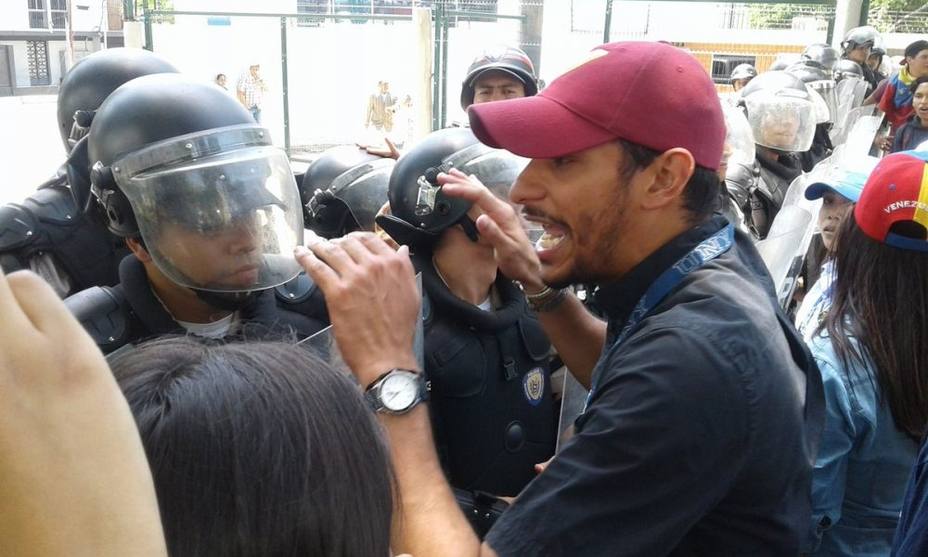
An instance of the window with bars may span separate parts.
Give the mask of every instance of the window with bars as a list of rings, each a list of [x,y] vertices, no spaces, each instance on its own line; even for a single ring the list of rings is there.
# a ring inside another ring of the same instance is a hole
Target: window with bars
[[[730,81],[730,76],[735,67],[741,64],[747,64],[756,65],[756,57],[752,55],[728,54],[713,54],[711,62],[711,76],[715,84],[728,84]]]
[[[49,71],[47,41],[26,41],[27,62],[31,86],[46,86],[50,84],[50,75]]]
[[[27,4],[29,21],[29,25],[31,29],[46,29],[48,25],[45,0],[27,0]]]
[[[67,9],[67,0],[50,0],[50,10],[52,26],[55,29],[63,29],[66,27]]]

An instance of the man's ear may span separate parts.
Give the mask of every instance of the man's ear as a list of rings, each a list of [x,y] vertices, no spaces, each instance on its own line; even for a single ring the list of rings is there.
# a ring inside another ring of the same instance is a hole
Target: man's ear
[[[125,242],[129,249],[137,259],[144,263],[148,263],[152,261],[152,257],[145,247],[141,240],[137,238],[126,238]]]
[[[676,202],[682,197],[685,188],[695,170],[695,161],[692,155],[688,150],[681,148],[674,148],[660,154],[653,162],[650,167],[653,180],[647,189],[645,197],[642,202],[642,207],[646,209],[658,209]]]

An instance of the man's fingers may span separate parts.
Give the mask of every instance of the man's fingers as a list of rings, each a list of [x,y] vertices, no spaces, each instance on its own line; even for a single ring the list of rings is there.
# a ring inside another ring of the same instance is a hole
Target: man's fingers
[[[479,216],[475,222],[479,233],[495,247],[499,251],[507,252],[515,249],[515,241],[501,229],[501,227],[491,218],[485,214]]]
[[[352,257],[340,246],[334,242],[331,241],[309,240],[306,247],[315,255],[315,257],[327,265],[339,275],[343,275],[356,267],[356,264]]]
[[[83,330],[61,300],[55,293],[49,284],[38,276],[30,272],[18,272],[7,277],[7,282],[22,312],[35,328],[44,333],[77,329]]]
[[[321,288],[324,294],[330,289],[336,287],[339,280],[338,274],[326,264],[317,258],[312,251],[307,248],[299,245],[294,251],[294,255],[296,259],[317,285]]]
[[[355,236],[347,235],[332,241],[332,243],[344,250],[353,261],[355,263],[359,265],[367,265],[371,263],[374,258],[372,253],[365,244],[364,244]]]
[[[373,254],[380,255],[390,255],[397,252],[396,250],[390,246],[380,237],[373,233],[351,233],[350,236],[354,236],[370,250]]]
[[[29,319],[23,311],[10,285],[9,278],[0,269],[0,317],[0,331],[4,332],[0,334],[0,338],[5,339],[11,338],[11,334],[25,327],[29,326]]]

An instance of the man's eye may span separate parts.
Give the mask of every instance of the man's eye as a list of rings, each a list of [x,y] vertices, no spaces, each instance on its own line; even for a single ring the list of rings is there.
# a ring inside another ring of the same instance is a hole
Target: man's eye
[[[554,165],[558,167],[564,166],[570,162],[571,162],[569,158],[565,157],[558,157],[554,159],[553,158]]]

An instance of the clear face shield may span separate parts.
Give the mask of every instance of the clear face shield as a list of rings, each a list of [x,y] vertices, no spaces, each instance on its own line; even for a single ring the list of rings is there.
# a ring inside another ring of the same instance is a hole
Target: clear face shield
[[[816,122],[814,105],[807,92],[782,90],[774,93],[762,91],[755,93],[744,99],[748,112],[747,116],[756,144],[772,149],[784,152],[803,152],[810,148],[814,137]]]
[[[751,127],[743,112],[739,109],[728,106],[722,104],[726,127],[726,144],[729,155],[727,160],[722,162],[729,166],[733,165],[752,166],[756,156],[756,151],[754,139]]]
[[[808,88],[809,95],[813,105],[813,111],[816,125],[822,124],[830,122],[831,117],[830,115],[828,106],[822,96],[810,88]]]
[[[820,80],[808,83],[807,86],[813,91],[820,95],[827,107],[829,116],[827,122],[834,123],[838,113],[838,100],[836,92],[836,83],[832,80]]]
[[[271,144],[267,131],[252,124],[212,130],[160,142],[128,155],[111,166],[118,185],[130,202],[143,240],[157,267],[173,282],[193,289],[216,292],[244,292],[268,289],[290,281],[301,270],[293,256],[294,247],[303,243],[302,213],[299,194],[286,154]]]

